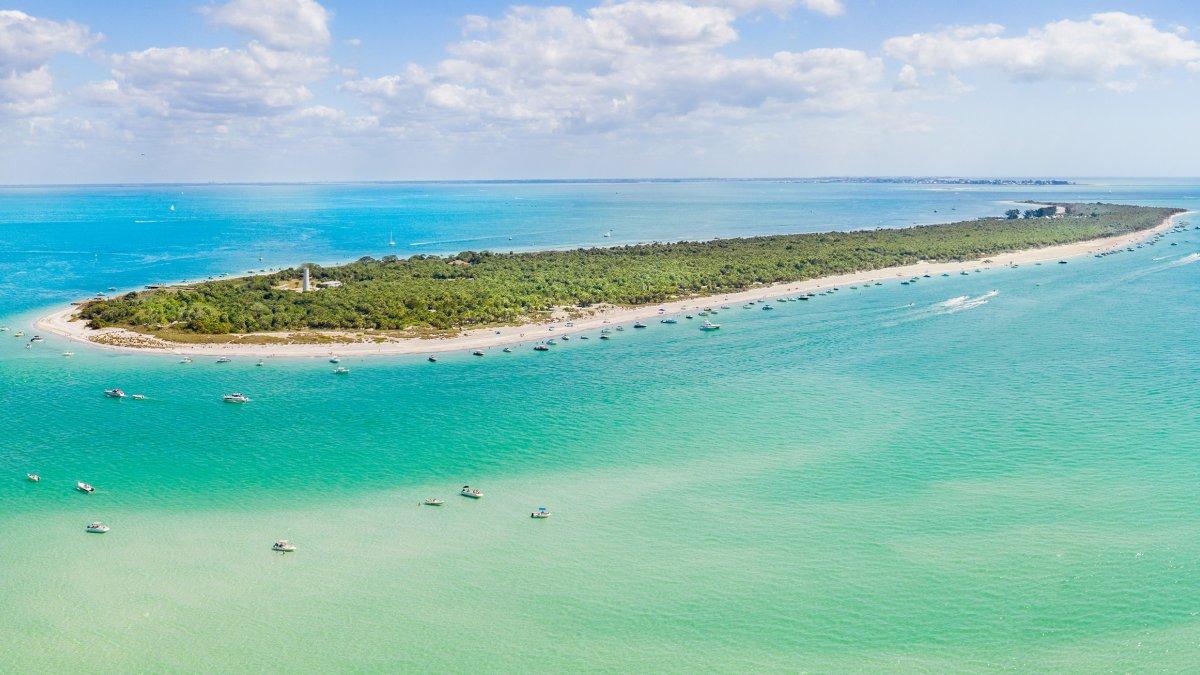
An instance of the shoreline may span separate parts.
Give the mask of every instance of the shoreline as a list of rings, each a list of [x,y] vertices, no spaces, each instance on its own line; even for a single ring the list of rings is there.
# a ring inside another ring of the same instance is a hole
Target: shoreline
[[[1171,228],[1175,219],[1195,212],[1185,211],[1168,217],[1155,227],[1133,233],[1054,246],[1010,252],[976,260],[957,262],[927,262],[769,285],[732,293],[696,297],[657,304],[632,307],[610,307],[597,310],[592,315],[571,321],[561,320],[502,327],[472,329],[454,337],[432,338],[392,338],[385,342],[345,342],[285,344],[173,343],[123,328],[89,329],[83,321],[71,319],[77,308],[72,305],[39,318],[33,323],[37,329],[97,348],[136,353],[182,356],[318,357],[339,356],[393,356],[479,350],[537,342],[561,335],[568,335],[633,321],[683,313],[716,304],[738,304],[771,298],[782,293],[818,292],[829,288],[917,276],[959,272],[1057,260],[1125,248]],[[98,342],[94,338],[126,341],[139,344],[117,344]],[[337,336],[337,331],[322,334]]]

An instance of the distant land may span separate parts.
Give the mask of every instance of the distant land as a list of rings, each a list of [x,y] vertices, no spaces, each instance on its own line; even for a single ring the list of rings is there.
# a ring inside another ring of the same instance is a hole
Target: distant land
[[[905,228],[799,234],[552,251],[509,253],[465,251],[452,256],[368,257],[340,266],[305,265],[268,274],[158,288],[82,303],[77,313],[92,329],[123,328],[174,342],[214,342],[235,334],[264,334],[297,331],[366,331],[381,338],[444,337],[466,330],[585,315],[598,306],[638,306],[739,291],[776,284],[928,262],[979,260],[995,254],[1087,241],[1150,230],[1181,210],[1123,205],[1063,203],[997,217]],[[311,281],[311,292],[300,292],[306,271]]]

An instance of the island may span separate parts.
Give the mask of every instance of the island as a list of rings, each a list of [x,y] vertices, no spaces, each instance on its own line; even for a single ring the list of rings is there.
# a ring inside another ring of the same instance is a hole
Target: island
[[[331,267],[309,263],[274,273],[151,289],[83,302],[38,325],[107,346],[177,351],[186,347],[237,347],[369,345],[407,345],[402,349],[375,349],[381,353],[481,346],[532,338],[529,332],[569,324],[591,328],[602,316],[604,322],[678,311],[703,299],[737,301],[767,296],[797,282],[808,288],[901,276],[919,271],[942,271],[1095,252],[1100,247],[1120,247],[1164,227],[1181,209],[1095,203],[1049,203],[1039,201],[1001,216],[924,226],[528,252],[465,251],[455,255],[369,258]]]

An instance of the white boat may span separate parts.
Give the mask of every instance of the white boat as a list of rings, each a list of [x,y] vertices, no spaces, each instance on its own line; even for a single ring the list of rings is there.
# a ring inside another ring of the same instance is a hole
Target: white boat
[[[340,358],[336,356],[332,356],[329,360],[330,363],[336,364],[340,363]]]
[[[339,367],[334,369],[333,372],[335,374],[349,374],[349,369],[343,366],[339,366]]]
[[[281,552],[293,552],[296,550],[296,546],[287,540],[277,540],[272,546],[273,550]]]
[[[185,357],[178,363],[185,364],[189,364],[193,362],[191,358],[189,357]]]
[[[78,491],[86,493],[93,493],[95,490],[95,488],[89,484],[85,482],[77,482],[76,487]]]
[[[549,351],[549,347],[543,344],[537,344],[532,348],[536,351]]]
[[[72,357],[74,356],[74,352],[68,351],[62,353],[63,357]]]
[[[265,365],[264,361],[260,359],[255,363],[256,367],[262,367]]]
[[[105,390],[104,392],[105,396],[113,398],[122,398],[126,397],[125,392],[119,388],[112,388],[114,389]]]
[[[700,327],[701,330],[706,331],[712,331],[720,329],[720,324],[716,324],[706,320]]]
[[[660,321],[660,323],[667,324],[675,324],[677,323],[677,319],[673,318],[665,318]]]
[[[106,533],[110,531],[110,527],[98,521],[88,524],[85,528],[85,530],[90,533]]]
[[[513,350],[509,347],[504,347],[502,350],[503,353],[511,353],[512,351]]]
[[[145,400],[146,396],[142,394],[134,394],[130,397],[135,400]]]
[[[22,331],[16,331],[18,332],[14,333],[14,337],[19,338],[24,336],[24,332]]]
[[[634,323],[633,327],[636,329],[646,328],[648,326],[647,325],[639,321]]]
[[[440,506],[444,504],[444,502],[442,499],[434,498],[428,498],[423,501],[423,505],[434,506]]]
[[[27,480],[31,482],[40,482],[40,476],[35,473],[27,473]]]
[[[241,393],[235,392],[223,396],[223,401],[230,403],[247,403],[251,401],[247,396]]]
[[[217,359],[216,363],[227,363],[231,362],[231,358],[224,356]]]
[[[473,488],[465,484],[460,492],[460,494],[463,496],[475,499],[482,498],[483,494],[479,489]]]
[[[41,342],[45,339],[42,336],[38,335],[34,335],[30,340],[30,342]]]
[[[541,506],[535,511],[531,512],[531,518],[540,519],[544,519],[550,517],[551,513],[547,509],[545,506]]]

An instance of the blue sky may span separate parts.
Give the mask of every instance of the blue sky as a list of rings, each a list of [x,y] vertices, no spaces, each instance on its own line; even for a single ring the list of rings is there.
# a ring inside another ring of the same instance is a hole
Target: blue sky
[[[434,3],[314,0],[0,2],[0,182],[251,181],[482,178],[881,175],[1199,176],[1200,7],[1186,2],[903,2],[883,0],[599,0],[591,2],[516,4],[465,0]]]

